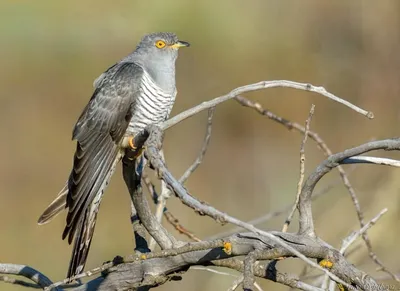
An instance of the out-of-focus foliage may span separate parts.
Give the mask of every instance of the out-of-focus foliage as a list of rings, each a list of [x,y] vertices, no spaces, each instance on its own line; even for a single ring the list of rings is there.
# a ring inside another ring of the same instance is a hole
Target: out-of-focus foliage
[[[223,94],[238,86],[262,80],[287,79],[321,85],[334,93],[375,113],[375,119],[371,121],[346,108],[314,94],[286,89],[275,89],[248,94],[266,107],[289,119],[303,123],[313,102],[317,109],[310,129],[319,132],[335,152],[373,139],[399,136],[400,98],[400,1],[241,1],[237,0],[109,1],[53,1],[1,0],[0,5],[0,224],[0,261],[28,264],[39,269],[56,281],[66,274],[71,248],[61,238],[64,221],[63,215],[47,226],[36,226],[38,216],[64,184],[69,173],[75,145],[70,139],[72,126],[93,92],[92,81],[103,71],[132,50],[144,32],[173,31],[183,40],[190,41],[193,47],[181,51],[177,66],[178,97],[173,114],[206,100]],[[293,201],[298,177],[298,153],[302,137],[232,102],[217,107],[212,142],[204,163],[188,182],[188,189],[201,199],[242,219],[251,219]],[[389,207],[389,213],[369,232],[375,250],[385,263],[396,272],[400,272],[398,261],[399,219],[399,171],[379,166],[358,166],[350,176],[365,212],[366,218],[370,218],[384,207]],[[134,248],[129,219],[129,199],[119,171],[114,177],[103,201],[87,267],[94,267],[116,255],[128,255]],[[342,238],[358,227],[355,212],[345,188],[340,185],[328,195],[313,204],[318,234],[334,246],[339,246]],[[206,119],[204,113],[180,124],[167,132],[165,148],[168,166],[178,177],[192,161],[201,145]],[[226,290],[233,278],[195,270],[186,273],[182,282],[168,283],[161,290]],[[172,198],[168,206],[190,230],[203,238],[230,228],[218,225],[209,218],[199,217]],[[379,277],[368,257],[365,247],[359,242],[350,260],[365,270]],[[324,157],[310,140],[306,147],[306,170],[308,174]],[[260,226],[266,229],[279,229],[284,221],[283,217]],[[300,265],[292,260],[281,263],[290,271],[299,270]],[[339,178],[336,172],[320,181],[320,187]],[[259,281],[265,288],[286,289],[265,281]],[[0,284],[0,290],[24,290],[17,287]],[[397,152],[384,155],[400,158]],[[290,230],[296,231],[296,221]]]

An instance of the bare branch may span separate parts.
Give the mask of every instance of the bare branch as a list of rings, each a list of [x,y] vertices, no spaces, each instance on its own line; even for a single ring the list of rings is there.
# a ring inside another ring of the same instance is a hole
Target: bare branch
[[[343,241],[342,245],[340,249],[340,253],[344,255],[345,252],[350,245],[354,243],[354,241],[364,233],[370,228],[374,225],[376,224],[376,222],[389,210],[386,208],[384,208],[379,214],[370,221],[362,228],[356,232],[354,232],[346,238]]]
[[[351,246],[356,240],[358,238],[375,224],[388,210],[389,209],[385,208],[376,216],[372,219],[363,227],[359,230],[355,232],[353,232],[347,237],[343,240],[342,245],[339,251],[343,255],[344,255],[347,248]],[[334,291],[335,289],[335,284],[334,282],[330,282],[329,287],[329,291]],[[324,280],[324,285],[326,286],[329,284],[325,283],[325,282],[329,282],[329,277],[325,276]]]
[[[146,144],[145,155],[163,183],[158,210],[158,217],[154,217],[144,196],[141,187],[143,159],[138,164],[136,151],[128,151],[123,161],[123,174],[132,199],[132,223],[138,252],[124,259],[119,257],[104,265],[79,275],[73,279],[91,276],[102,272],[101,276],[73,290],[77,291],[134,289],[143,287],[147,290],[174,279],[194,265],[227,267],[243,273],[234,285],[232,291],[242,282],[246,290],[253,290],[255,283],[255,277],[265,278],[295,288],[305,290],[322,291],[322,289],[305,283],[289,274],[281,273],[276,269],[277,258],[296,257],[321,271],[334,281],[343,285],[349,290],[387,290],[366,274],[347,262],[343,254],[316,237],[312,217],[311,200],[317,196],[313,194],[314,187],[323,176],[337,166],[341,176],[352,197],[362,227],[352,241],[362,235],[373,259],[380,262],[372,252],[366,230],[379,219],[380,215],[363,227],[363,217],[358,201],[343,169],[337,165],[352,163],[368,163],[398,166],[400,162],[388,159],[355,156],[375,149],[400,150],[400,139],[373,142],[333,155],[316,133],[311,132],[309,128],[314,108],[312,107],[305,128],[285,120],[278,121],[288,128],[295,128],[304,134],[300,152],[300,174],[296,202],[300,215],[299,222],[300,228],[297,234],[285,233],[293,216],[294,210],[289,214],[284,232],[271,232],[260,230],[250,223],[246,223],[196,199],[182,185],[202,161],[210,140],[213,110],[216,105],[233,98],[246,105],[271,118],[261,106],[238,95],[245,92],[275,87],[286,87],[315,92],[342,104],[369,118],[373,118],[372,112],[368,112],[328,92],[322,87],[287,81],[266,81],[237,88],[225,95],[203,103],[186,111],[163,123],[161,128],[152,125],[137,137],[141,142],[135,142],[136,146]],[[163,133],[161,129],[166,129],[199,112],[210,108],[207,131],[201,152],[193,164],[185,173],[179,181],[169,172],[160,151]],[[166,209],[166,201],[170,194],[170,189],[185,204],[201,215],[207,215],[222,223],[232,223],[253,233],[236,234],[219,240],[186,243],[177,240],[160,224],[162,213],[172,225],[192,239],[199,239],[179,224],[178,220]],[[313,138],[329,157],[308,178],[303,186],[304,172],[304,147],[308,136]],[[163,250],[157,252],[149,252],[147,245],[145,228]],[[60,287],[66,280],[52,284],[49,279],[44,290]],[[154,186],[143,177],[153,197],[157,196]],[[329,266],[315,263],[314,259],[329,262]],[[235,257],[239,256],[245,256],[244,262]],[[1,276],[4,280],[11,281],[9,277]],[[263,260],[274,260],[268,263],[262,263]]]
[[[201,239],[197,237],[194,233],[190,231],[184,226],[179,222],[178,218],[177,218],[165,207],[163,212],[164,216],[169,223],[180,233],[185,235],[190,239],[194,241],[201,241]],[[158,199],[158,195],[155,189],[155,187],[148,176],[144,173],[143,172],[142,179],[142,180],[147,187],[154,203],[157,203]]]
[[[51,280],[43,274],[37,270],[36,270],[31,267],[24,265],[14,264],[0,263],[0,274],[16,275],[24,277],[34,282],[39,287],[43,289],[52,284]],[[3,281],[9,283],[13,283],[21,285],[22,280],[10,280],[10,278],[5,276]],[[60,290],[56,288],[55,290]],[[28,286],[32,287],[33,285]]]
[[[289,212],[292,208],[293,204],[291,203],[290,203],[275,211],[270,212],[252,220],[246,222],[249,224],[256,225],[258,225],[268,221],[278,216],[285,214],[289,214]],[[329,191],[342,182],[340,180],[332,182],[325,187],[314,193],[311,198],[312,200],[313,201],[319,197],[323,196],[329,193]],[[219,238],[231,235],[231,234],[236,233],[243,230],[243,228],[239,227],[234,227],[234,228],[228,231],[219,233],[206,238],[208,240],[216,239]]]
[[[192,173],[196,170],[201,163],[206,153],[211,138],[212,128],[212,122],[215,110],[215,107],[213,107],[208,110],[208,115],[206,131],[202,147],[199,154],[196,159],[190,167],[184,173],[179,180],[180,184],[184,184]],[[164,181],[162,179],[161,184],[161,193],[157,199],[157,206],[155,215],[158,222],[161,223],[163,213],[165,213],[167,200],[171,196],[171,191],[167,187]],[[174,219],[172,214],[170,212],[166,215],[165,215],[168,220],[180,233],[184,233],[188,235],[192,239],[199,242],[199,239],[191,235],[187,230],[177,223],[177,219]],[[154,242],[155,242],[152,238],[150,241],[150,249],[154,249]],[[163,151],[161,151],[161,156],[165,162]]]
[[[384,165],[396,167],[400,167],[400,161],[398,160],[391,159],[387,158],[371,157],[367,156],[354,156],[356,157],[351,157],[344,160],[343,160],[342,164],[359,164],[357,163],[364,164],[369,164]]]
[[[243,273],[244,277],[243,282],[243,289],[246,290],[253,290],[253,286],[255,282],[254,271],[255,264],[258,258],[261,256],[262,250],[259,249],[249,253],[245,258],[243,262],[244,264],[244,268]]]
[[[164,130],[202,111],[216,106],[221,103],[233,98],[244,93],[258,90],[270,88],[281,87],[297,89],[301,90],[314,92],[342,104],[359,113],[371,119],[374,117],[373,113],[362,109],[354,105],[349,102],[338,97],[328,92],[322,87],[317,87],[310,84],[305,83],[301,83],[284,80],[276,80],[272,81],[264,81],[257,83],[251,84],[236,88],[227,94],[202,103],[177,115],[163,123],[161,127]]]
[[[162,224],[162,219],[163,213],[166,207],[167,200],[170,196],[171,194],[167,187],[166,183],[165,182],[161,180],[161,193],[157,198],[155,217],[158,223]],[[156,241],[152,236],[150,240],[149,246],[151,250],[154,250]],[[165,163],[165,158],[163,149],[160,152],[161,157]]]
[[[254,269],[255,276],[271,280],[271,281],[275,282],[294,288],[302,290],[311,291],[323,291],[325,290],[310,285],[300,281],[298,278],[289,274],[278,272],[280,271],[276,270],[274,262],[270,262],[272,263],[262,264],[260,263],[257,268]],[[243,262],[236,259],[226,259],[228,260],[217,261],[213,264],[220,266],[235,269],[239,271],[243,271]]]
[[[236,100],[242,105],[256,110],[259,113],[267,117],[272,120],[277,122],[285,127],[290,130],[294,129],[300,133],[305,134],[305,128],[298,123],[292,122],[273,113],[265,109],[258,103],[248,99],[242,96],[236,96]],[[362,228],[365,224],[363,214],[358,199],[345,171],[342,166],[338,166],[337,169],[342,179],[343,183],[347,189],[352,201],[355,208],[360,225]],[[394,279],[398,281],[398,277],[385,268],[382,262],[378,258],[374,252],[373,252],[371,243],[366,232],[362,237],[365,242],[371,258],[381,269],[390,275]],[[308,133],[309,137],[315,141],[318,145],[320,149],[324,152],[327,157],[333,154],[332,152],[326,144],[320,137],[317,133],[310,131]]]
[[[168,222],[180,233],[185,235],[190,239],[198,242],[203,241],[199,238],[192,232],[183,226],[175,216],[169,211],[165,211],[164,214],[165,217]]]
[[[206,132],[202,146],[202,147],[199,154],[196,159],[193,163],[185,172],[179,179],[179,183],[184,184],[190,176],[198,167],[201,164],[204,157],[208,148],[210,142],[212,130],[212,125],[215,109],[215,107],[211,107],[208,112],[208,115]]]
[[[127,185],[130,185],[131,189],[130,193],[131,201],[131,223],[133,228],[135,240],[135,251],[144,252],[149,252],[150,250],[147,243],[146,236],[146,231],[139,218],[137,214],[137,211],[134,204],[134,195],[138,195],[137,191],[142,191],[141,186],[138,180],[141,176],[136,174],[128,177],[125,171],[124,175],[124,179]],[[141,161],[142,164],[145,161],[141,160]]]
[[[288,216],[284,224],[282,231],[286,232],[290,224],[294,214],[298,206],[300,194],[301,194],[301,190],[303,185],[305,169],[305,145],[307,141],[308,134],[310,130],[310,124],[314,113],[315,105],[312,105],[310,110],[309,115],[306,121],[304,136],[301,144],[300,151],[300,175],[298,183],[297,188],[296,198],[291,211]]]
[[[138,251],[142,253],[147,252],[151,251],[150,250],[147,243],[146,236],[146,231],[139,218],[135,207],[133,203],[133,201],[131,201],[131,223],[133,228],[135,240],[135,251]]]
[[[230,273],[214,269],[208,267],[200,266],[194,266],[189,268],[191,269],[189,270],[198,270],[205,271],[219,275],[228,276],[236,278],[239,276]]]
[[[350,157],[359,155],[370,151],[382,149],[387,150],[400,150],[400,139],[386,139],[388,140],[373,141],[344,151],[333,155],[319,165],[311,175],[309,176],[304,185],[300,197],[299,209],[300,215],[299,221],[300,227],[300,233],[309,235],[310,236],[315,236],[311,205],[311,196],[316,184],[323,176],[342,163],[342,161]]]
[[[25,287],[33,288],[38,289],[42,289],[40,286],[35,283],[33,283],[27,282],[23,280],[19,280],[19,279],[6,276],[0,275],[0,281],[11,284],[15,285],[19,285]]]
[[[108,268],[106,275],[95,279],[82,286],[78,287],[73,291],[94,290],[120,290],[136,288],[143,286],[157,286],[166,282],[178,272],[183,272],[193,265],[200,265],[207,266],[212,265],[230,268],[240,272],[244,272],[244,265],[242,261],[233,257],[246,255],[256,250],[260,250],[258,254],[259,260],[272,260],[282,257],[290,257],[295,255],[266,236],[252,233],[237,234],[217,241],[190,243],[174,250],[164,250],[152,253],[130,256],[124,263]],[[285,240],[290,246],[310,258],[317,259],[328,258],[333,264],[331,272],[344,278],[348,282],[364,290],[374,291],[381,287],[372,278],[349,263],[345,259],[338,251],[329,247],[318,239],[291,233],[270,232],[270,234]],[[278,272],[274,267],[260,263],[254,269],[255,276],[267,279],[304,290],[322,290],[304,283],[292,276]]]
[[[157,171],[160,178],[163,179],[181,200],[184,204],[192,208],[197,212],[203,215],[207,215],[222,223],[228,222],[242,227],[253,232],[267,237],[284,247],[302,260],[314,267],[328,274],[334,280],[344,285],[351,290],[354,288],[343,281],[339,278],[301,254],[281,240],[270,234],[240,220],[218,210],[213,207],[199,201],[189,194],[186,190],[172,175],[167,169],[161,158],[156,145],[160,144],[160,139],[162,135],[162,130],[156,126],[150,126],[146,129],[150,132],[149,137],[146,142],[146,149],[145,153],[150,163]]]
[[[237,279],[233,281],[232,285],[226,290],[229,291],[235,291],[240,285],[241,284],[242,284],[244,279],[244,275],[240,275]]]
[[[173,236],[169,234],[161,224],[157,222],[155,218],[151,212],[147,201],[144,197],[142,189],[140,182],[141,178],[140,174],[142,170],[137,171],[135,160],[131,160],[126,155],[123,160],[123,173],[124,179],[132,198],[133,203],[137,212],[139,218],[142,223],[151,236],[155,239],[162,249],[168,249],[173,247],[177,242]]]
[[[292,122],[273,113],[265,109],[258,103],[248,99],[242,96],[236,96],[236,100],[242,105],[254,109],[259,113],[267,117],[272,120],[277,122],[290,130],[294,129],[303,134],[305,134],[305,128],[298,123]],[[345,186],[347,188],[356,211],[359,222],[361,227],[365,226],[364,220],[364,216],[361,210],[360,203],[343,167],[339,166],[337,168]],[[362,236],[362,237],[367,247],[369,254],[371,258],[380,268],[380,269],[388,274],[395,280],[399,282],[400,281],[398,276],[388,270],[378,258],[376,254],[373,252],[371,243],[366,232]],[[317,133],[310,131],[308,133],[309,137],[315,141],[318,145],[320,149],[324,152],[326,156],[332,155],[332,152],[323,140],[319,136]],[[394,161],[391,165],[396,164]]]

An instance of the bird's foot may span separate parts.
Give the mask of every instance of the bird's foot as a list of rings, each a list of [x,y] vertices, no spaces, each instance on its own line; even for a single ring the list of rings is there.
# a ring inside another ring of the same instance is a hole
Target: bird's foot
[[[143,150],[143,149],[142,145],[135,143],[135,137],[133,136],[131,136],[127,138],[127,146],[125,151],[125,155],[130,161],[135,160],[142,154]]]
[[[131,149],[131,150],[136,151],[137,149],[137,147],[135,145],[135,138],[136,137],[132,136],[128,138],[128,144]]]

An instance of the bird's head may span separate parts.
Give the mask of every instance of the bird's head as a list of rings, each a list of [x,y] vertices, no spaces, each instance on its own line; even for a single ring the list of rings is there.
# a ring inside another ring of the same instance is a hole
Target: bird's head
[[[141,64],[146,71],[160,87],[166,90],[175,90],[175,62],[177,58],[179,48],[191,46],[188,42],[178,40],[177,36],[174,33],[162,32],[145,35],[141,40],[132,56],[132,57],[137,63]]]
[[[166,62],[175,61],[178,55],[179,48],[191,46],[188,42],[178,40],[177,36],[173,33],[165,32],[158,32],[145,35],[142,39],[138,45],[136,49],[136,53],[140,55],[144,60],[152,62],[158,62],[162,63]]]

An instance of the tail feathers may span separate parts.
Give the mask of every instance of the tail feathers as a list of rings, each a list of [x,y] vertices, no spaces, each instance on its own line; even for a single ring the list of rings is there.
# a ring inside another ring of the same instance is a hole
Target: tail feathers
[[[49,222],[63,210],[66,208],[66,199],[68,192],[68,185],[66,184],[63,188],[58,194],[56,198],[45,210],[38,220],[38,224],[41,225],[45,224]]]
[[[87,210],[83,219],[79,224],[79,228],[77,229],[76,236],[71,258],[67,275],[67,278],[71,278],[81,273],[85,266],[87,259],[95,227],[97,214],[98,210],[98,205],[93,206],[88,210]]]
[[[86,202],[88,204],[81,216],[73,225],[74,230],[70,235],[71,228],[67,225],[63,234],[63,239],[68,235],[69,243],[75,236],[75,240],[67,276],[67,278],[71,278],[81,273],[85,267],[94,231],[98,212],[103,194],[109,183],[110,179],[123,155],[123,151],[116,149],[114,152],[110,153],[109,157],[104,158],[104,163],[99,167],[103,169],[96,179],[95,184],[92,188],[96,189],[94,197]]]

